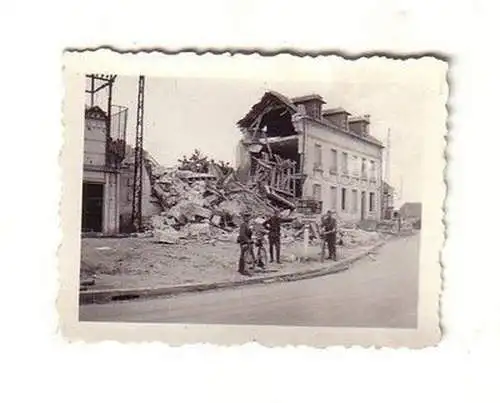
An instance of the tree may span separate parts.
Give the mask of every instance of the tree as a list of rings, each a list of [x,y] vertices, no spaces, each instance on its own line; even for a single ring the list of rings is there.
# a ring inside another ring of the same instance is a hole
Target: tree
[[[208,173],[211,164],[212,164],[220,168],[224,175],[231,173],[233,169],[228,162],[220,161],[216,163],[213,159],[209,160],[207,156],[203,155],[199,149],[195,149],[189,159],[185,156],[181,159],[178,160],[179,164],[179,170],[188,170],[193,172],[202,173]]]

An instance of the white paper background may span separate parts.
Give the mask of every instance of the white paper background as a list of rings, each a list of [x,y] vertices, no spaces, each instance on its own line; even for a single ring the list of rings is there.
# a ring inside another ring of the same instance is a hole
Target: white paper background
[[[375,401],[499,401],[498,376],[500,353],[500,307],[498,247],[498,122],[498,70],[497,59],[498,13],[495,1],[430,2],[376,1],[323,2],[257,1],[164,2],[111,0],[89,1],[20,1],[3,4],[0,24],[2,48],[2,127],[0,246],[2,259],[1,326],[2,401],[145,401],[149,399],[183,401],[295,401],[312,400]],[[61,116],[62,82],[59,58],[64,47],[98,46],[106,43],[123,48],[139,47],[262,48],[273,50],[285,47],[300,50],[339,50],[354,55],[360,52],[442,52],[451,58],[451,107],[449,157],[448,241],[443,253],[445,285],[443,304],[444,340],[439,348],[418,351],[347,349],[314,350],[309,348],[267,349],[257,346],[226,348],[203,346],[172,348],[158,344],[130,346],[111,343],[90,346],[65,344],[57,334],[57,317],[54,303],[58,287],[55,255],[60,237],[58,226],[59,175],[57,158],[61,144]]]

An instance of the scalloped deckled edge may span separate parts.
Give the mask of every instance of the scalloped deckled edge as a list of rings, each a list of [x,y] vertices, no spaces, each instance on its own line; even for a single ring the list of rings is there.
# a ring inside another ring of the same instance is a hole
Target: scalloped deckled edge
[[[188,55],[202,57],[206,55],[217,56],[235,56],[244,58],[283,56],[320,59],[334,57],[354,63],[375,58],[397,61],[417,61],[427,57],[446,64],[445,95],[445,131],[440,148],[445,165],[441,179],[444,195],[440,203],[441,209],[442,241],[438,253],[439,273],[434,273],[438,287],[433,314],[429,321],[433,323],[424,335],[412,330],[303,327],[245,326],[158,324],[84,323],[78,321],[78,273],[80,238],[67,236],[75,217],[69,219],[69,211],[75,212],[75,205],[69,204],[68,195],[80,195],[81,180],[75,180],[75,176],[81,169],[83,139],[66,135],[69,130],[68,118],[82,120],[78,110],[73,112],[68,101],[77,89],[67,85],[71,74],[66,66],[63,71],[65,78],[65,98],[63,102],[63,125],[65,134],[59,159],[62,173],[62,196],[59,208],[62,234],[62,241],[58,250],[60,287],[57,305],[60,316],[60,330],[64,338],[73,342],[92,342],[116,340],[122,342],[149,342],[162,341],[175,346],[187,344],[209,343],[227,346],[241,345],[256,342],[264,346],[300,346],[325,347],[339,344],[345,347],[398,348],[421,348],[434,346],[440,341],[442,334],[441,311],[441,298],[444,282],[442,254],[446,243],[447,229],[446,211],[448,191],[447,163],[448,159],[448,133],[450,126],[450,64],[448,58],[432,53],[398,55],[385,52],[374,52],[351,55],[347,52],[304,52],[286,49],[272,51],[256,50],[209,49],[203,50],[187,49],[168,51],[158,48],[116,51],[110,47],[101,47],[94,49],[69,49],[65,56],[76,57],[88,64],[88,58],[131,58],[132,62],[146,55],[157,58]],[[328,332],[328,341],[318,342],[318,334]],[[99,66],[99,70],[120,74],[114,67],[111,71]],[[84,66],[79,72],[84,74],[87,70]],[[269,338],[269,328],[275,333]]]

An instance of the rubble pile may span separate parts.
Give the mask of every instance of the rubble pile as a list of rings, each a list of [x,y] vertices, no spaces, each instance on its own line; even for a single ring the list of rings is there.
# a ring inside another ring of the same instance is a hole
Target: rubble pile
[[[342,228],[342,237],[343,243],[346,247],[353,246],[366,246],[371,245],[377,242],[381,239],[381,235],[377,232],[371,231],[366,231],[362,229],[358,228]]]
[[[150,225],[156,239],[161,242],[168,243],[176,243],[181,239],[209,239],[230,240],[237,239],[230,233],[241,224],[242,212],[251,211],[254,216],[271,214],[274,208],[271,202],[254,190],[237,181],[232,170],[226,171],[217,166],[211,165],[208,169],[208,173],[191,171],[184,168],[164,168],[160,166],[152,166],[151,171],[153,180],[152,191],[161,204],[163,211],[160,215],[151,218]]]
[[[156,241],[169,244],[175,244],[181,240],[194,239],[210,242],[219,241],[236,242],[237,230],[242,221],[242,213],[250,211],[255,222],[270,215],[277,206],[261,187],[244,184],[237,180],[235,173],[232,169],[224,170],[222,166],[203,160],[201,165],[193,158],[174,168],[166,168],[148,160],[152,179],[152,192],[162,206],[162,213],[150,219],[150,228]],[[282,243],[287,244],[303,240],[306,226],[310,229],[309,236],[312,244],[320,242],[320,221],[314,222],[292,209],[283,210],[281,205],[281,216],[289,219],[282,226]],[[338,221],[339,234],[337,238],[339,243],[348,247],[356,245],[367,245],[378,241],[380,237],[379,233],[358,228],[352,223]],[[186,169],[190,167],[194,170]]]

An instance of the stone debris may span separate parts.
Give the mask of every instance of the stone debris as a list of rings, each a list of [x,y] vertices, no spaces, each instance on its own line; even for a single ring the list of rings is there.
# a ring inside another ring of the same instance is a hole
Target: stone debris
[[[154,233],[154,237],[157,242],[161,243],[170,244],[174,244],[178,243],[182,235],[183,234],[171,227],[165,226],[160,229],[155,229],[153,233]]]
[[[242,221],[242,214],[246,211],[250,211],[254,214],[263,216],[271,214],[274,209],[272,203],[256,191],[237,181],[235,174],[230,170],[222,169],[220,165],[209,164],[206,172],[197,172],[178,167],[174,168],[165,168],[158,166],[152,166],[153,185],[152,190],[162,207],[163,211],[160,215],[151,218],[150,225],[156,239],[163,243],[176,243],[181,239],[199,238],[214,235],[223,240],[227,239],[227,232],[234,231]],[[217,231],[210,234],[209,229]]]
[[[186,169],[188,167],[197,166],[197,161],[190,161],[182,166],[167,168],[152,164],[153,192],[162,206],[163,212],[159,215],[151,218],[150,224],[154,239],[160,243],[174,244],[186,239],[209,239],[225,242],[236,242],[236,234],[244,212],[250,212],[254,223],[262,224],[264,217],[269,217],[277,207],[281,210],[280,215],[289,221],[282,226],[282,244],[289,244],[303,239],[305,226],[309,224],[309,236],[312,244],[317,244],[321,241],[319,218],[312,223],[292,208],[284,208],[261,187],[244,184],[238,180],[234,171],[228,168],[223,170],[220,165],[204,161],[202,173]],[[354,224],[338,221],[339,232],[338,243],[347,247],[372,244],[380,238],[380,234],[374,231],[365,231]]]

